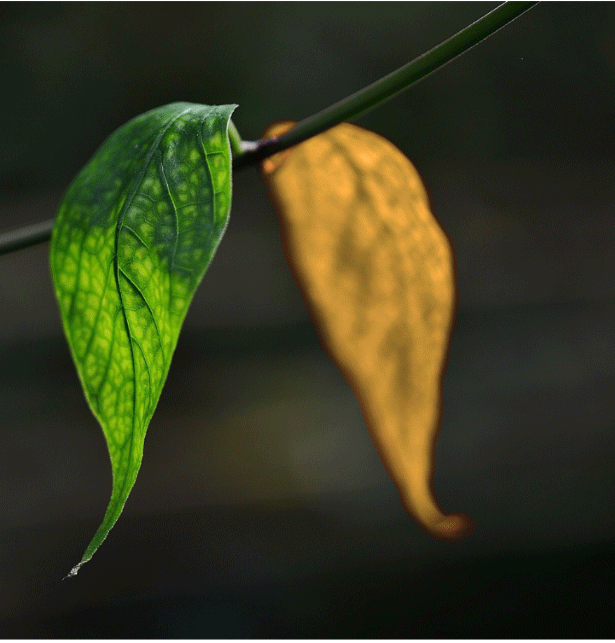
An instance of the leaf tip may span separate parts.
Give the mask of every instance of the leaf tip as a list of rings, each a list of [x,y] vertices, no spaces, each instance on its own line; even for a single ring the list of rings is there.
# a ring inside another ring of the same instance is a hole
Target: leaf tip
[[[80,563],[72,568],[70,572],[64,577],[62,579],[63,581],[67,579],[72,578],[76,576],[82,564],[83,563]]]
[[[473,517],[465,513],[447,514],[443,519],[436,524],[432,526],[429,533],[434,538],[443,542],[458,542],[471,536],[476,531],[476,523]]]

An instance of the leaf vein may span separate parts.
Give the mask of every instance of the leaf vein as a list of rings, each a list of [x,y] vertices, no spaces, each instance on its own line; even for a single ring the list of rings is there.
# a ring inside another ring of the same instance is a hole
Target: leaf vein
[[[155,326],[158,338],[161,351],[166,362],[164,355],[164,349],[161,334],[154,314],[147,299],[142,291],[131,277],[120,267],[120,272],[123,276],[133,288],[140,297],[144,303],[150,315]]]
[[[161,175],[164,185],[169,197],[174,215],[175,225],[175,230],[173,248],[171,255],[169,267],[169,309],[171,309],[171,303],[173,299],[173,281],[172,274],[174,269],[179,233],[179,220],[177,207],[172,196],[167,175],[164,166],[162,159],[160,162],[160,169]]]

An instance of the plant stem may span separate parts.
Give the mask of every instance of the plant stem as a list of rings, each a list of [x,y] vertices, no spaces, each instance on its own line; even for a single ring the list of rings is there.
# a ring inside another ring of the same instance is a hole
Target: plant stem
[[[538,3],[536,2],[506,2],[456,34],[402,67],[352,95],[301,121],[288,133],[280,137],[257,141],[255,151],[246,151],[234,160],[234,170],[254,164],[266,157],[289,148],[330,128],[345,120],[353,119],[380,105],[446,64],[495,32]]]
[[[538,3],[536,2],[506,2],[442,43],[395,71],[356,93],[301,121],[288,133],[280,137],[258,141],[242,141],[232,121],[229,126],[229,136],[233,157],[233,169],[236,171],[255,164],[267,157],[288,148],[316,135],[343,121],[355,118],[378,106],[446,64],[501,28]],[[17,229],[0,235],[0,255],[36,244],[50,239],[54,218],[46,221]]]
[[[0,255],[28,247],[50,239],[55,219],[51,219],[25,226],[18,229],[0,234]]]

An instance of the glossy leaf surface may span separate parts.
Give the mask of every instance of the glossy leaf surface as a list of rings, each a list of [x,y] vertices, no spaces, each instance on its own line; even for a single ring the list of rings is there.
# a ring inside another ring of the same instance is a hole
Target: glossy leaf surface
[[[398,488],[404,508],[427,533],[440,540],[457,541],[474,532],[474,520],[466,514],[444,514],[433,490],[435,448],[440,426],[442,403],[442,384],[456,309],[456,284],[454,254],[451,243],[430,210],[429,198],[417,171],[404,154],[383,137],[349,123],[344,123],[262,162],[262,174],[279,217],[286,257],[325,348],[355,393],[374,443],[388,472]],[[281,136],[295,124],[287,121],[272,125],[262,137]]]
[[[112,494],[104,519],[82,558],[69,575],[75,575],[82,564],[88,561],[116,522],[135,481],[141,463],[145,433],[164,385],[178,337],[192,297],[216,250],[227,225],[231,200],[231,166],[228,126],[235,105],[213,107],[187,103],[174,103],[151,111],[128,122],[107,139],[70,186],[61,205],[52,236],[50,260],[53,281],[68,342],[89,405],[102,427],[110,454],[113,477]]]

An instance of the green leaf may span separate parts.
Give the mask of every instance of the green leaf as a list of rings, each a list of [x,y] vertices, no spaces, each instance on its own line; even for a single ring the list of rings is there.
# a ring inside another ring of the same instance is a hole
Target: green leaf
[[[65,333],[89,405],[102,427],[110,454],[113,477],[112,494],[104,519],[80,561],[70,572],[71,577],[91,558],[119,517],[136,478],[141,463],[145,433],[160,396],[187,309],[227,227],[231,200],[231,161],[227,127],[235,105],[209,106],[186,103],[174,103],[145,113],[122,126],[107,139],[71,185],[61,205],[52,234],[50,264]]]

